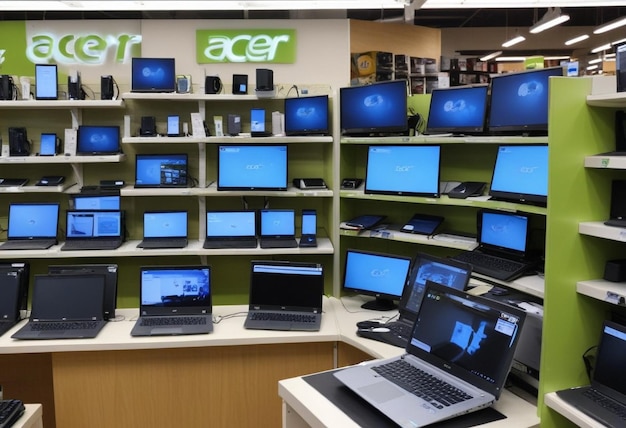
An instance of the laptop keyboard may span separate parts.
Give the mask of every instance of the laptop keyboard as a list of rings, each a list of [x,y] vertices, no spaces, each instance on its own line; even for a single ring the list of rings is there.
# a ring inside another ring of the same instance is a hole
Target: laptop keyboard
[[[25,407],[22,401],[17,399],[9,399],[5,400],[0,400],[0,428],[8,428],[14,425],[15,423],[25,411]]]
[[[35,331],[67,330],[88,329],[93,329],[97,327],[99,323],[98,321],[61,321],[59,322],[35,322],[31,323],[31,329]]]
[[[412,330],[412,326],[402,323],[395,322],[391,322],[384,325],[386,327],[390,330],[390,332],[398,336],[403,336],[401,337],[407,338],[411,336]]]
[[[465,252],[453,257],[453,259],[459,261],[471,264],[475,272],[494,277],[498,279],[505,279],[509,276],[525,268],[526,264],[524,263],[476,252]]]
[[[251,314],[250,315],[250,319],[256,321],[281,321],[290,322],[313,323],[317,320],[315,315],[304,314],[278,313],[256,312]]]
[[[56,241],[44,240],[46,241],[38,240],[25,240],[21,241],[18,240],[14,241],[7,241],[0,246],[0,249],[4,250],[37,249],[46,249],[56,244]]]
[[[457,403],[465,401],[473,397],[446,382],[431,375],[422,370],[415,367],[405,361],[400,359],[380,366],[372,367],[372,369],[382,376],[395,384],[429,403],[436,408],[441,409]]]
[[[61,249],[62,251],[73,250],[108,250],[117,249],[121,245],[121,241],[119,239],[113,240],[85,240],[69,241],[65,243]]]
[[[295,248],[299,245],[295,239],[262,239],[260,244],[261,248]]]
[[[154,240],[144,241],[140,243],[139,248],[150,249],[173,248],[183,248],[188,245],[188,241],[185,237],[180,239],[176,239]]]
[[[207,317],[195,317],[191,316],[181,317],[174,317],[160,316],[158,317],[151,317],[141,318],[140,326],[145,326],[151,327],[156,326],[164,326],[197,325],[203,325],[207,324]]]
[[[612,413],[618,416],[626,421],[626,406],[615,401],[605,396],[594,389],[588,388],[584,393],[584,395],[603,408]]]
[[[256,237],[255,239],[241,240],[206,240],[202,248],[207,249],[211,249],[234,248],[257,248],[257,242]]]

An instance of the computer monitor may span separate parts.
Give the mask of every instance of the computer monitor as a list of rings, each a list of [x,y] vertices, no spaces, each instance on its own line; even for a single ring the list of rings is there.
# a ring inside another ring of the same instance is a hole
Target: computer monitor
[[[626,42],[619,44],[615,47],[616,61],[616,74],[617,88],[617,92],[626,92]]]
[[[440,197],[439,187],[441,147],[437,145],[375,145],[368,148],[365,186],[364,193],[369,194],[384,194],[412,196]]]
[[[284,116],[285,134],[289,136],[296,135],[328,135],[330,130],[329,121],[328,95],[315,96],[288,98],[284,99]]]
[[[175,58],[132,58],[131,63],[131,92],[176,92]]]
[[[408,91],[406,80],[394,80],[390,81],[380,82],[367,85],[340,88],[340,115],[341,131],[343,135],[352,136],[366,135],[381,136],[399,134],[406,135],[408,131],[407,100]]]
[[[156,188],[163,187],[167,188],[174,187],[187,187],[189,182],[188,175],[188,156],[185,152],[180,154],[136,154],[135,163],[135,188]]]
[[[436,88],[432,90],[429,110],[425,132],[429,134],[443,133],[464,134],[479,134],[484,131],[488,101],[488,85],[478,85],[474,86],[462,86],[447,88]]]
[[[492,198],[517,202],[537,203],[544,206],[547,202],[548,182],[548,144],[539,144],[537,145],[500,145],[498,149],[489,192]]]
[[[547,135],[548,127],[548,113],[549,77],[554,76],[563,76],[563,67],[553,67],[513,73],[506,73],[493,76],[491,83],[491,88],[488,130],[493,133]]]
[[[79,125],[77,133],[77,140],[76,153],[79,155],[103,155],[118,154],[121,152],[120,139],[120,126],[105,126]]]
[[[410,271],[412,259],[404,256],[350,249],[346,251],[343,286],[344,291],[353,292],[363,295],[376,297],[375,299],[365,303],[361,306],[366,309],[386,311],[396,308],[395,300],[399,300],[401,296]]]
[[[283,144],[278,145],[270,144],[259,145],[248,144],[244,145],[218,145],[218,173],[217,186],[218,190],[287,190],[287,175],[288,153],[287,145]]]

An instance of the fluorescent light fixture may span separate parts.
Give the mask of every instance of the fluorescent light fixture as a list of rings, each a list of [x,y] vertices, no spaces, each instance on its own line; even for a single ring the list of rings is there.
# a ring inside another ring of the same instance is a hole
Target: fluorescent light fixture
[[[501,56],[496,58],[496,61],[501,62],[521,62],[526,60],[526,57],[520,56]]]
[[[620,27],[626,25],[626,17],[622,17],[601,26],[597,28],[592,32],[595,34],[601,34],[612,30]]]
[[[607,60],[615,60],[616,56],[616,53],[608,53],[604,55],[604,59]]]
[[[588,64],[592,65],[590,64],[596,64],[602,62],[602,58],[597,58],[595,59],[590,60],[589,59]]]
[[[515,37],[503,43],[502,46],[503,47],[507,48],[517,44],[524,41],[525,39],[526,38],[520,35],[516,35]]]
[[[488,61],[502,54],[504,52],[502,51],[495,51],[497,52],[493,52],[480,58],[480,61]]]
[[[601,46],[599,46],[591,50],[591,53],[597,53],[602,51],[607,50],[611,48],[611,44],[609,43],[606,44]]]
[[[591,65],[586,67],[586,70],[595,70],[599,68],[599,66],[597,65]]]
[[[559,60],[570,60],[570,57],[567,55],[563,55],[561,56],[548,56],[544,57],[545,62],[546,61]]]
[[[529,29],[530,33],[536,34],[561,24],[569,20],[570,16],[566,14],[562,14],[560,7],[550,8],[542,18]]]
[[[574,44],[587,39],[589,38],[589,35],[585,34],[573,38],[565,42],[565,45],[569,46],[570,45]]]
[[[616,45],[624,43],[626,43],[626,38],[621,39],[616,41],[611,42],[611,45]]]

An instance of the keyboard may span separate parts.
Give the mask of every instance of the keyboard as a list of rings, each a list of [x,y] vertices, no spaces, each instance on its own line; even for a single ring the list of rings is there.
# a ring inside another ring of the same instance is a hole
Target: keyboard
[[[9,428],[21,417],[25,410],[25,406],[21,400],[13,399],[8,399],[6,400],[0,400],[0,428]]]
[[[316,316],[307,314],[277,313],[262,312],[256,313],[250,313],[250,319],[256,321],[280,321],[291,322],[310,323],[314,323],[316,320]]]
[[[390,332],[398,336],[401,336],[408,339],[412,332],[412,327],[411,325],[398,322],[391,322],[384,325],[383,327],[389,328]]]
[[[427,401],[436,408],[441,409],[449,406],[472,398],[471,396],[448,383],[424,371],[413,366],[405,361],[401,359],[383,365],[372,367],[372,369],[385,378],[416,396]]]
[[[219,240],[209,239],[204,241],[203,248],[206,249],[216,249],[239,248],[257,248],[257,242],[256,238],[252,239],[244,239],[232,240],[228,239],[224,240]]]
[[[156,317],[147,317],[141,318],[140,326],[145,326],[151,327],[158,326],[169,326],[192,325],[203,325],[207,324],[207,317],[198,317],[190,316],[178,317],[158,316]]]
[[[588,398],[603,408],[621,418],[626,421],[626,406],[623,404],[611,399],[600,393],[596,390],[592,388],[588,388],[584,393],[584,396]]]
[[[111,240],[102,240],[98,239],[96,240],[75,240],[66,242],[61,249],[63,251],[88,250],[111,250],[116,249],[120,247],[122,243],[119,239]]]
[[[290,238],[288,239],[261,239],[260,246],[262,248],[295,248],[299,246],[295,238]]]
[[[177,239],[173,239],[157,240],[155,239],[145,240],[136,246],[139,248],[150,249],[173,248],[185,248],[188,244],[188,240],[185,238]]]
[[[38,250],[47,249],[56,244],[58,242],[55,240],[10,240],[12,241],[7,241],[0,246],[0,250]]]
[[[529,264],[486,254],[478,252],[471,251],[462,253],[451,258],[452,259],[470,264],[476,273],[482,274],[505,281],[511,280],[520,275],[530,266]]]
[[[60,322],[52,321],[47,321],[43,322],[34,322],[30,323],[31,327],[31,330],[38,331],[46,331],[57,330],[61,331],[70,330],[78,330],[76,329],[84,330],[93,329],[97,327],[99,323],[98,321],[58,321]]]

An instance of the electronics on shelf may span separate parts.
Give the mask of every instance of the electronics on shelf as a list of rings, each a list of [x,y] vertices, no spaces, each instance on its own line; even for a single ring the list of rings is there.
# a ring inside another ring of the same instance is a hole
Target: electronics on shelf
[[[488,84],[471,86],[462,86],[447,88],[436,88],[432,90],[425,134],[449,133],[456,134],[482,134],[485,128],[488,100]]]
[[[247,144],[245,145],[219,145],[218,150],[218,171],[217,186],[218,190],[287,190],[287,178],[288,150],[286,144],[269,144],[259,145]]]
[[[312,135],[328,135],[330,131],[329,116],[329,99],[328,95],[323,95],[319,96],[311,96],[305,97],[285,98],[284,103],[284,113],[285,133],[287,136]]]
[[[131,92],[138,92],[175,93],[176,87],[175,58],[138,58],[136,57],[131,59]]]
[[[77,133],[77,140],[76,155],[107,155],[118,154],[121,152],[120,139],[120,126],[107,126],[79,125]]]
[[[187,187],[189,183],[188,170],[188,156],[185,152],[180,154],[136,154],[135,161],[135,188],[160,188]]]
[[[543,205],[547,204],[548,178],[548,144],[538,144],[536,145],[500,145],[497,152],[489,193],[493,198],[517,202],[534,203]]]

